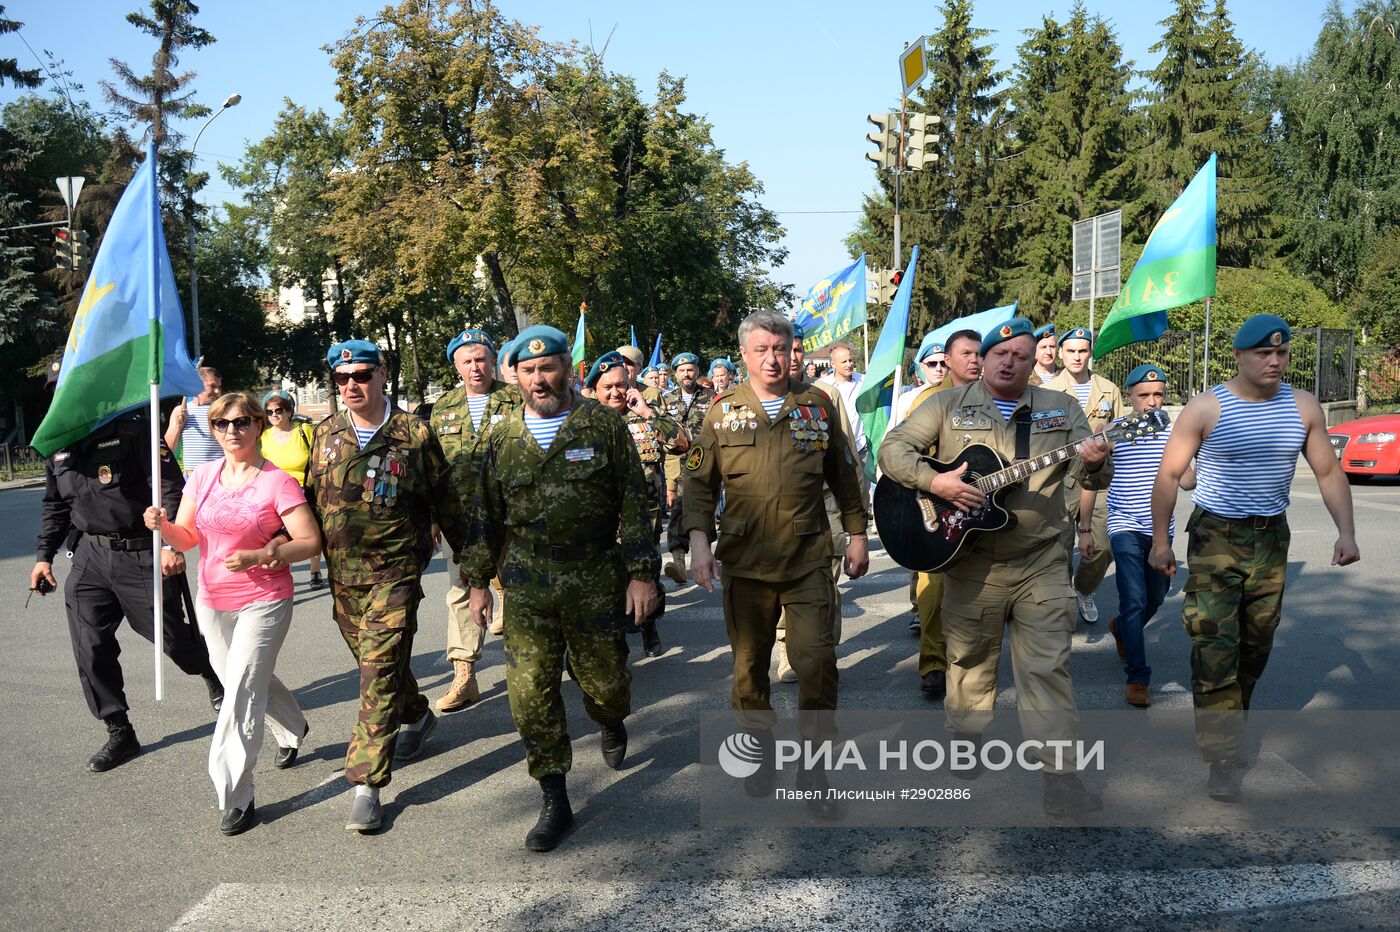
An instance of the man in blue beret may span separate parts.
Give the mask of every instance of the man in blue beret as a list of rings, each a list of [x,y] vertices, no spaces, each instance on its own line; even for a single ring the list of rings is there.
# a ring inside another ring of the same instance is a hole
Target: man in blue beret
[[[981,380],[936,394],[886,435],[879,448],[879,464],[886,476],[907,487],[927,491],[964,512],[975,513],[987,505],[987,493],[964,478],[968,463],[939,472],[925,458],[951,463],[971,444],[988,445],[1006,462],[1030,460],[1074,444],[1079,456],[1047,466],[997,491],[997,501],[1017,519],[1001,530],[981,534],[965,544],[962,557],[944,569],[943,630],[947,650],[946,711],[951,729],[976,741],[990,723],[997,691],[998,665],[1007,627],[1023,733],[1044,742],[1076,739],[1078,720],[1069,666],[1074,621],[1067,552],[1060,543],[1068,525],[1064,502],[1064,479],[1071,472],[1081,486],[1106,489],[1113,475],[1106,444],[1093,438],[1083,411],[1062,393],[1028,385],[1036,343],[1029,320],[1014,318],[989,329],[981,342]],[[1041,756],[1045,776],[1043,810],[1052,817],[1071,816],[1100,809],[1102,800],[1083,786],[1071,764],[1046,751]],[[975,779],[977,769],[959,775]]]
[[[1066,504],[1076,533],[1067,535],[1065,545],[1072,558],[1077,553],[1080,557],[1073,579],[1079,614],[1087,625],[1097,622],[1099,615],[1094,595],[1106,574],[1110,559],[1106,503],[1102,497],[1096,499],[1090,491],[1079,487],[1071,475],[1066,483]],[[1043,387],[1071,395],[1081,406],[1094,433],[1102,432],[1116,419],[1124,415],[1126,410],[1120,390],[1113,382],[1089,370],[1094,333],[1089,327],[1074,327],[1059,333],[1059,353],[1065,369],[1044,383]]]
[[[1118,594],[1118,616],[1108,622],[1126,675],[1125,699],[1130,706],[1147,709],[1151,704],[1149,688],[1151,669],[1147,662],[1144,630],[1162,604],[1169,587],[1169,578],[1147,563],[1152,541],[1151,501],[1153,488],[1171,427],[1161,432],[1118,444],[1113,453],[1114,473],[1107,495],[1107,526]],[[1168,383],[1165,368],[1147,362],[1132,369],[1123,385],[1134,415],[1161,408],[1166,403]],[[1194,472],[1188,469],[1181,482],[1181,488],[1194,488]],[[1081,538],[1082,548],[1090,538]]]
[[[699,359],[694,353],[683,352],[673,358],[672,366],[677,382],[676,387],[662,395],[662,406],[679,425],[687,437],[698,437],[705,414],[715,397],[715,392],[699,382]],[[670,512],[667,528],[668,547],[671,559],[665,565],[663,571],[676,585],[685,585],[687,581],[687,556],[689,549],[688,536],[681,531],[682,499],[681,467],[684,451],[668,455],[665,463],[666,505]]]
[[[1055,325],[1051,322],[1037,328],[1033,335],[1037,341],[1035,350],[1036,358],[1030,381],[1032,385],[1042,386],[1057,374],[1056,361],[1058,353],[1058,337]]]
[[[454,554],[460,554],[468,529],[450,465],[434,432],[422,418],[394,409],[384,392],[387,374],[382,354],[373,343],[352,339],[332,346],[326,355],[343,407],[320,423],[315,431],[306,476],[306,494],[323,532],[335,622],[359,667],[360,702],[347,753],[344,778],[356,788],[346,829],[363,832],[378,829],[383,815],[378,791],[390,782],[393,762],[418,756],[437,722],[410,669],[423,572],[434,554],[433,527],[438,527]]]
[[[495,364],[498,354],[490,337],[483,329],[467,328],[454,337],[447,346],[446,355],[461,379],[460,383],[439,397],[430,416],[430,423],[452,468],[454,483],[463,502],[470,502],[474,494],[487,434],[492,421],[504,416],[498,411],[487,414],[492,395],[507,386],[495,378]],[[438,713],[448,714],[462,710],[479,700],[481,691],[473,670],[480,660],[485,630],[476,624],[469,611],[469,591],[461,584],[459,567],[449,557],[447,605],[447,655],[454,668],[454,677],[446,693],[435,703]]]
[[[737,366],[727,357],[722,357],[711,361],[709,374],[711,379],[712,390],[716,396],[728,390],[734,385]]]
[[[1349,485],[1329,442],[1325,416],[1315,396],[1282,382],[1288,366],[1291,329],[1285,320],[1273,314],[1257,314],[1243,324],[1233,339],[1237,376],[1192,398],[1179,416],[1165,449],[1152,497],[1153,543],[1149,563],[1169,577],[1177,572],[1170,533],[1178,486],[1195,459],[1197,485],[1193,493],[1194,509],[1188,525],[1188,580],[1184,588],[1183,620],[1193,645],[1191,659],[1198,748],[1210,766],[1206,792],[1217,801],[1239,801],[1243,763],[1239,757],[1243,717],[1267,662],[1280,618],[1290,537],[1286,516],[1298,456],[1305,456],[1316,477],[1320,493],[1338,531],[1331,564],[1343,567],[1359,560]]]
[[[626,619],[645,620],[654,611],[659,561],[648,520],[649,492],[637,447],[619,414],[570,388],[571,342],[554,327],[536,326],[524,330],[515,341],[515,360],[524,402],[490,430],[471,510],[472,539],[461,559],[474,615],[481,624],[491,611],[490,579],[498,573],[507,595],[504,622],[507,688],[514,721],[524,744],[530,776],[540,782],[544,802],[537,822],[525,839],[530,851],[552,850],[573,822],[565,779],[573,760],[560,686],[566,651],[588,715],[601,726],[600,744],[605,765],[620,770],[626,754],[631,675],[627,665]]]

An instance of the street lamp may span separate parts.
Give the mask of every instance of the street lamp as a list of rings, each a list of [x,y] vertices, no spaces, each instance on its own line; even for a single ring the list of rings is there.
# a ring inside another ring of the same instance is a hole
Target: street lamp
[[[194,192],[188,182],[189,176],[187,173],[187,188],[190,188],[187,203],[187,219],[190,272],[190,295],[192,319],[193,355],[197,363],[201,358],[200,326],[197,281],[194,209]],[[190,151],[191,168],[193,168],[195,154],[201,135],[214,120],[226,110],[241,103],[241,94],[234,93],[226,98],[219,109],[212,114],[199,130]]]

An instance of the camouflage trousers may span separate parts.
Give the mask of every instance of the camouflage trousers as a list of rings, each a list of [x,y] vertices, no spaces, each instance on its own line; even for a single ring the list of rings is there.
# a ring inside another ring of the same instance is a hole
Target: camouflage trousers
[[[598,724],[619,724],[630,712],[631,674],[627,664],[625,597],[627,579],[618,549],[583,560],[556,562],[509,548],[500,575],[507,595],[504,618],[504,641],[507,687],[512,715],[526,751],[528,770],[532,779],[570,771],[573,753],[560,689],[566,650],[572,675],[581,689],[585,712]]]
[[[345,771],[346,782],[379,787],[390,783],[394,748],[401,723],[419,721],[428,710],[428,700],[421,694],[410,668],[413,641],[417,626],[417,608],[423,594],[417,576],[370,586],[344,586],[331,579],[334,618],[344,639],[358,663],[360,679],[360,707],[347,752]]]
[[[1232,521],[1197,508],[1189,521],[1188,579],[1184,589],[1183,623],[1192,641],[1191,666],[1198,746],[1206,761],[1230,760],[1237,756],[1243,729],[1243,713],[1249,709],[1253,691],[1267,663],[1280,617],[1290,533],[1285,517],[1280,514],[1269,527],[1255,527],[1250,520]]]

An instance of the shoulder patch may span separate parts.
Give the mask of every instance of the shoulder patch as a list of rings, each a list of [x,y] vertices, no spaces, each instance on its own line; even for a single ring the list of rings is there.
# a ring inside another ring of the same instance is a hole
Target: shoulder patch
[[[699,446],[692,447],[684,463],[685,467],[690,470],[697,470],[702,465],[704,458],[704,448]]]

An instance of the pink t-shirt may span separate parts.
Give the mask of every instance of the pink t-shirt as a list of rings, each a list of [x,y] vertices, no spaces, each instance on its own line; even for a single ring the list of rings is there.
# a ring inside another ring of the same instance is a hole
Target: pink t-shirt
[[[195,526],[198,533],[200,550],[198,598],[201,602],[218,611],[234,611],[256,601],[269,601],[290,598],[294,592],[290,567],[268,572],[258,567],[236,573],[225,569],[224,560],[232,551],[263,548],[282,525],[282,516],[305,502],[303,491],[294,478],[269,462],[265,462],[260,474],[245,486],[229,491],[219,480],[224,458],[197,467],[187,480],[184,493],[196,501]]]

